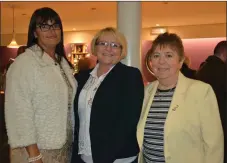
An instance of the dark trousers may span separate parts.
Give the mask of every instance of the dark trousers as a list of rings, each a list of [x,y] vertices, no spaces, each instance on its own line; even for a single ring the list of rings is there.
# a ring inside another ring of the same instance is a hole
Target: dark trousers
[[[132,162],[130,163],[138,163],[138,157]],[[81,161],[80,163],[84,163],[84,162],[81,158],[80,162]]]

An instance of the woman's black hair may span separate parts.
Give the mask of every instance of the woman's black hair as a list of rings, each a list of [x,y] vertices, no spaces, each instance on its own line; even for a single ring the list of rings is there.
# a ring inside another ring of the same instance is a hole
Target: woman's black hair
[[[64,46],[63,41],[63,31],[62,22],[59,15],[52,9],[47,7],[43,7],[43,8],[38,9],[33,13],[31,18],[30,21],[28,32],[27,47],[28,48],[36,44],[38,45],[37,39],[34,34],[34,32],[37,26],[38,25],[49,22],[48,21],[48,20],[52,20],[56,22],[55,23],[60,25],[61,33],[61,39],[59,43],[58,43],[56,47],[55,52],[57,55],[57,62],[60,63],[63,56],[66,60],[72,69],[73,68],[72,64],[69,62],[65,54]],[[43,48],[41,47],[40,47],[41,49]]]

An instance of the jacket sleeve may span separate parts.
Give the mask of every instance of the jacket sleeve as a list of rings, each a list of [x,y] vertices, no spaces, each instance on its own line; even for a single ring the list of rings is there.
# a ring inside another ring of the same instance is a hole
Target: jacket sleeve
[[[205,98],[201,100],[200,116],[201,124],[201,130],[204,143],[205,159],[204,163],[223,163],[224,153],[224,140],[223,131],[221,123],[219,111],[217,102],[216,97],[214,93],[212,87],[211,89],[210,85],[204,97]]]
[[[34,109],[32,103],[33,91],[35,83],[34,77],[35,73],[33,72],[34,68],[29,60],[24,58],[24,56],[22,56],[12,64],[9,69],[7,73],[6,80],[5,103],[5,116],[7,132],[11,148],[24,147],[36,143],[36,132],[34,122]]]

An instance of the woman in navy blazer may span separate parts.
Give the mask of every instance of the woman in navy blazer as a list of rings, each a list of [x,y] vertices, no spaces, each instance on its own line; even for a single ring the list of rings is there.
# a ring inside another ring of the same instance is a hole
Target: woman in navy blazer
[[[127,44],[124,36],[114,28],[108,27],[98,32],[93,39],[91,45],[92,54],[97,55],[98,63],[94,69],[80,72],[75,76],[78,82],[78,89],[75,100],[75,131],[72,160],[72,163],[130,163],[137,162],[137,156],[139,152],[139,149],[136,137],[136,130],[141,111],[144,95],[144,87],[141,73],[137,68],[129,67],[119,62],[127,55]]]

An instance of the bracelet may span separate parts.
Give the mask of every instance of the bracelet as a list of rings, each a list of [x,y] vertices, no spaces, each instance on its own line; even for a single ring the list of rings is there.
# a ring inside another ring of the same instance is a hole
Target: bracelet
[[[29,163],[34,162],[42,158],[42,154],[40,153],[39,155],[34,157],[28,158],[28,161]]]

